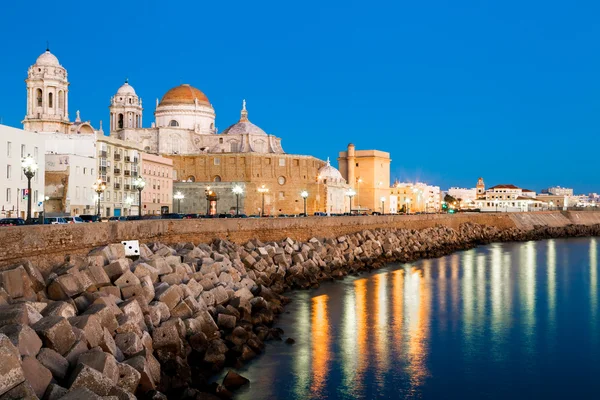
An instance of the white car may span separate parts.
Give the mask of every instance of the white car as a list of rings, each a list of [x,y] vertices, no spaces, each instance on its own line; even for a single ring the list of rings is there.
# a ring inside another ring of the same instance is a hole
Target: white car
[[[65,221],[70,224],[77,223],[84,223],[84,222],[80,217],[76,216],[71,216],[69,217],[64,217]]]
[[[45,224],[67,224],[66,220],[64,218],[60,217],[47,217],[49,218],[45,218]]]

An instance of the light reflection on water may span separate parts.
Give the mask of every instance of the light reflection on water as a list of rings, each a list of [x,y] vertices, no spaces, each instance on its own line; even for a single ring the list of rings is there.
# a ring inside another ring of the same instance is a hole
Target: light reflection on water
[[[268,344],[266,354],[240,371],[252,381],[251,387],[236,397],[243,399],[281,399],[462,398],[598,398],[600,382],[596,377],[600,370],[598,311],[598,257],[596,239],[555,240],[540,242],[494,244],[436,259],[389,267],[361,277],[323,285],[318,290],[294,293],[292,302],[278,325],[298,342],[293,346],[277,343]]]

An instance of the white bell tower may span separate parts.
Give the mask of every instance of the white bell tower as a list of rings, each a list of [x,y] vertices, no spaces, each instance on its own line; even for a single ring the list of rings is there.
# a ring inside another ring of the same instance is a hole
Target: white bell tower
[[[68,114],[68,87],[67,72],[65,68],[61,66],[57,58],[48,49],[39,56],[35,64],[29,67],[27,81],[27,114],[22,122],[25,130],[37,132],[51,132],[68,133],[71,125]]]
[[[133,87],[128,84],[128,80],[126,80],[124,84],[118,89],[116,94],[111,98],[111,102],[109,107],[110,113],[110,133],[123,129],[133,128],[133,129],[142,127],[142,115],[143,111],[141,99],[137,95]]]

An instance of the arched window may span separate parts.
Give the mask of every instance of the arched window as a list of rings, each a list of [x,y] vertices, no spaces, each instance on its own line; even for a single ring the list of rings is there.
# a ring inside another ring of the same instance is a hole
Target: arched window
[[[176,120],[172,120],[169,122],[169,126],[174,127],[178,127],[179,125],[179,124]]]
[[[49,93],[48,96],[48,107],[51,108],[53,107],[53,93]]]
[[[187,178],[187,182],[195,182],[195,178],[194,176],[190,176]]]
[[[58,95],[58,108],[60,109],[64,109],[64,92],[61,90]]]
[[[118,117],[118,128],[121,129],[123,128],[123,122],[124,124],[123,120],[124,118],[123,114],[119,114]]]
[[[212,131],[214,128],[214,123],[211,123],[210,128]]]
[[[38,107],[42,107],[43,103],[43,98],[42,91],[41,89],[37,89],[36,93],[37,101],[37,105]]]
[[[132,104],[132,100],[133,99],[129,98],[129,104]]]
[[[221,177],[217,175],[213,178],[213,182],[221,182]]]

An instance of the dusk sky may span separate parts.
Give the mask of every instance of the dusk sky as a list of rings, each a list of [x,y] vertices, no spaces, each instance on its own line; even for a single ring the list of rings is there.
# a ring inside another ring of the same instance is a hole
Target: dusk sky
[[[249,119],[267,132],[281,137],[284,151],[335,160],[351,141],[359,149],[377,149],[392,153],[391,179],[425,181],[446,189],[451,186],[473,187],[481,175],[488,186],[508,182],[537,191],[550,185],[573,186],[578,193],[600,192],[600,174],[596,171],[600,138],[600,3],[596,1],[382,1],[180,1],[133,0],[127,1],[4,2],[1,9],[0,117],[5,125],[20,127],[26,111],[26,72],[50,41],[50,49],[68,71],[70,84],[69,110],[72,121],[77,110],[97,128],[102,119],[107,130],[109,100],[126,78],[144,101],[144,127],[151,125],[156,100],[172,87],[186,82],[205,92],[216,110],[219,131],[238,121],[242,100],[247,99]]]

